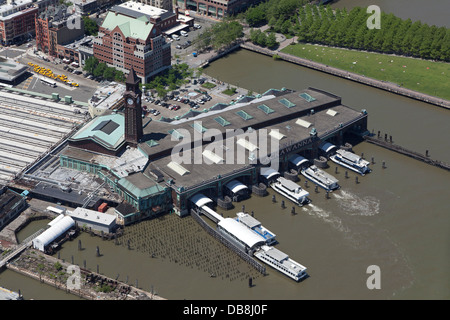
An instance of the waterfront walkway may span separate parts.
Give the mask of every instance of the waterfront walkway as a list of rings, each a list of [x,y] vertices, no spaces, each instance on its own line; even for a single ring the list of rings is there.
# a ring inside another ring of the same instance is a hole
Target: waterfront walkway
[[[272,50],[255,45],[250,42],[241,43],[240,47],[249,50],[266,55],[271,56],[277,55],[282,60],[293,63],[319,71],[323,72],[349,80],[364,84],[373,87],[404,96],[445,108],[450,109],[450,101],[437,97],[432,96],[402,87],[397,84],[366,77],[365,76],[328,66],[323,64],[284,53],[279,51],[296,40],[294,39],[290,39],[284,41],[277,50]]]

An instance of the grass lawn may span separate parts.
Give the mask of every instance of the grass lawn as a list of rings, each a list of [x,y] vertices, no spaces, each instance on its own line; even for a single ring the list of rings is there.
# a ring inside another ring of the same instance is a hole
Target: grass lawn
[[[206,82],[201,85],[201,86],[208,89],[212,89],[212,88],[216,87],[216,85],[210,82]]]
[[[398,84],[406,88],[420,92],[450,100],[450,63],[428,61],[419,59],[395,56],[391,55],[356,51],[352,50],[331,48],[317,45],[301,44],[290,45],[280,51],[337,68],[363,75],[374,79],[387,81]]]
[[[231,89],[227,89],[221,92],[223,93],[230,96],[234,95],[236,92],[236,88],[229,88]]]

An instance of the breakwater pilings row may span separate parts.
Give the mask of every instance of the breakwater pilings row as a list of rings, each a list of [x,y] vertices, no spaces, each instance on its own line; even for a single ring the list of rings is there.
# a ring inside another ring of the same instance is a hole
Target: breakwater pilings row
[[[425,155],[419,153],[405,148],[401,146],[394,144],[391,139],[389,140],[385,137],[384,141],[379,135],[378,137],[373,135],[364,136],[365,141],[399,153],[415,159],[437,167],[450,171],[450,164],[440,161],[431,159],[428,154],[427,150]]]
[[[77,286],[71,281],[75,276],[69,272],[69,266],[73,266],[64,261],[45,254],[29,247],[16,259],[6,265],[8,269],[64,291],[88,300],[165,300],[165,299],[130,285],[91,271],[87,269],[79,267],[79,285]]]
[[[276,55],[279,59],[316,70],[346,79],[390,92],[435,105],[443,108],[450,109],[450,101],[445,99],[429,95],[402,87],[397,84],[385,81],[378,80],[361,75],[336,68],[320,63],[281,52],[272,50],[255,45],[247,41],[240,44],[240,48],[246,49],[252,51],[272,57]]]

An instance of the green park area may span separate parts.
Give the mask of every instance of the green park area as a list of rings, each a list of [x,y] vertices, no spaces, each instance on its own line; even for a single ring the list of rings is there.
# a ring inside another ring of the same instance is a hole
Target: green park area
[[[436,62],[432,61],[385,54],[371,53],[360,51],[299,43],[283,48],[282,52],[310,60],[375,79],[391,82],[409,89],[450,100],[450,81],[448,81],[450,74],[450,64],[443,62]]]

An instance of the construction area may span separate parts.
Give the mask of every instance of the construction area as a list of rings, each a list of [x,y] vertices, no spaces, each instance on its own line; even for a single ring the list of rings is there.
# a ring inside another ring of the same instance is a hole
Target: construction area
[[[50,98],[42,96],[29,94],[12,90],[5,87],[0,89],[0,184],[6,184],[28,170],[36,163],[47,156],[52,150],[62,143],[88,119],[87,107],[73,104],[69,97],[62,101],[58,97]]]

